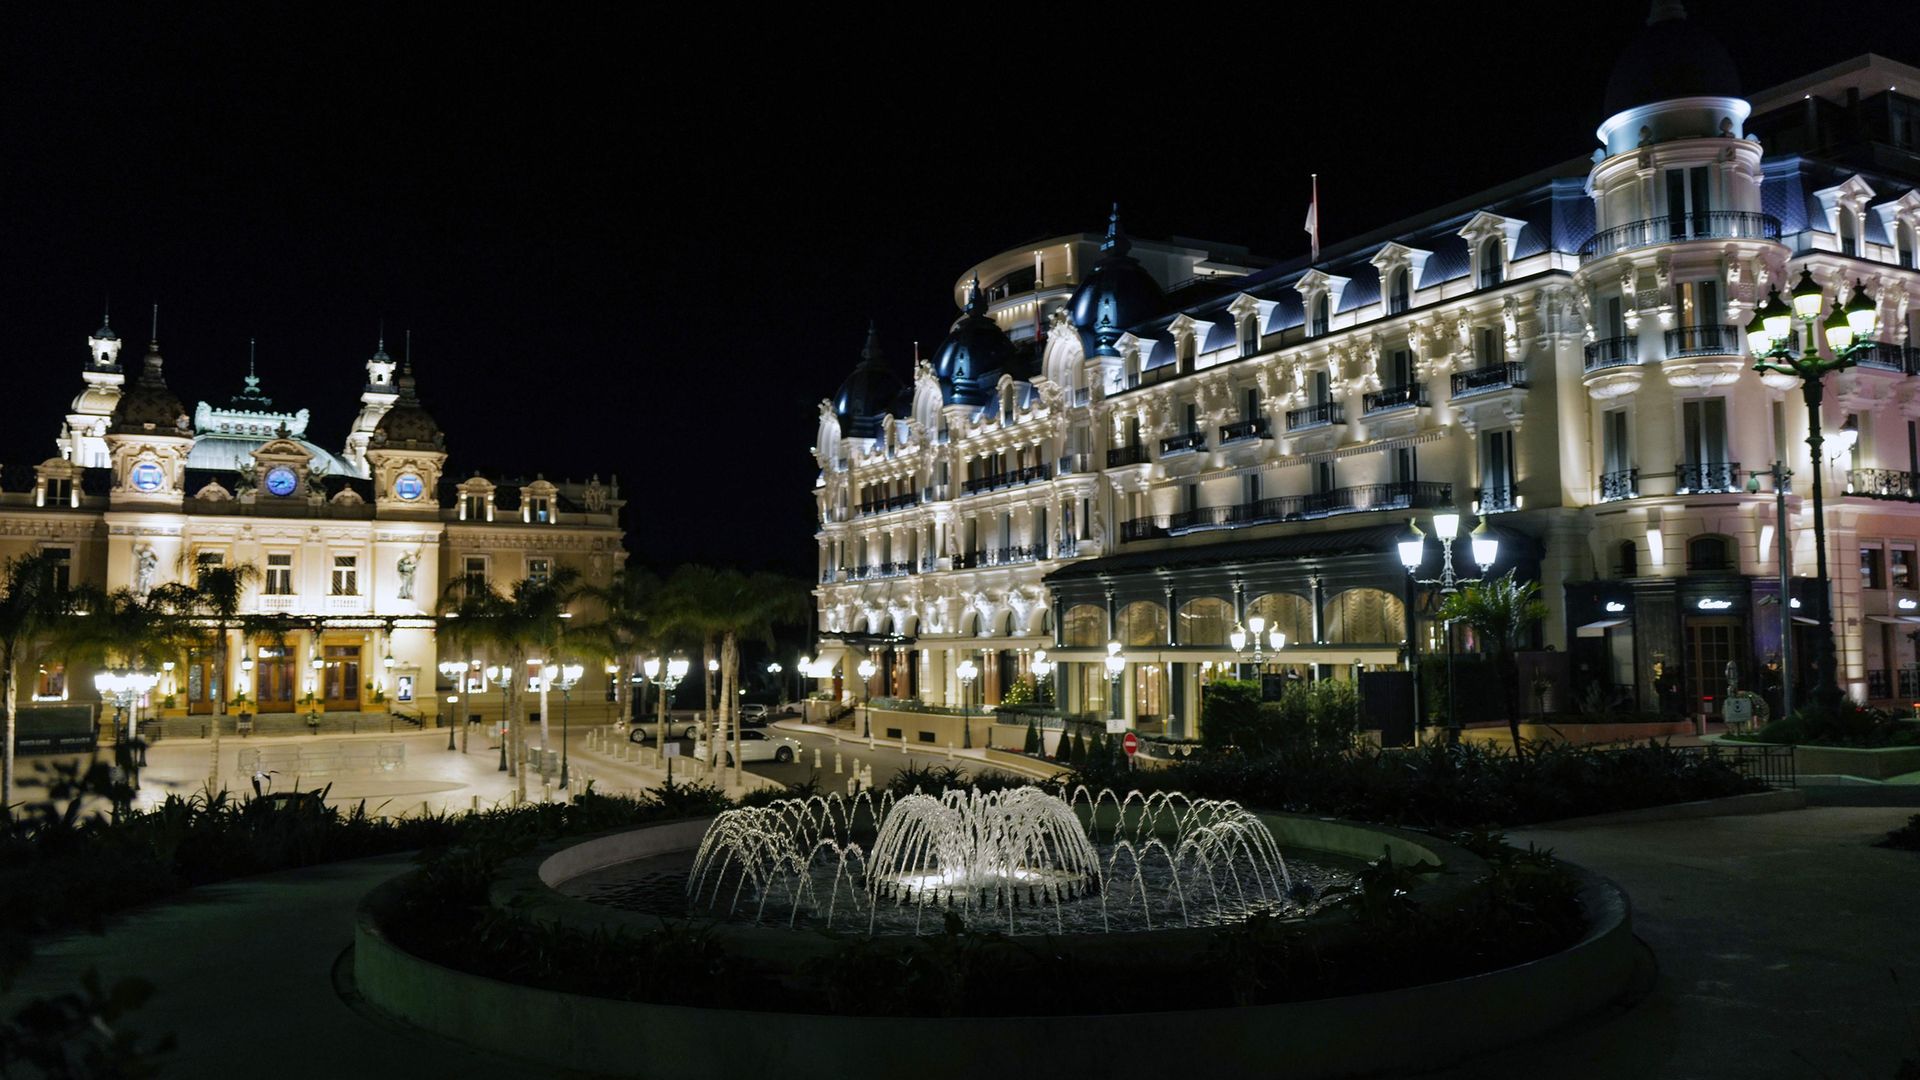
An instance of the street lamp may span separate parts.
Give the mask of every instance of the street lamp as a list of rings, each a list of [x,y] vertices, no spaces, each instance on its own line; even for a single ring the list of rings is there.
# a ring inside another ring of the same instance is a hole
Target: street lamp
[[[1270,646],[1276,653],[1285,648],[1286,635],[1276,627],[1268,629],[1264,616],[1250,615],[1244,626],[1236,625],[1229,635],[1229,642],[1236,653],[1245,652],[1250,643],[1252,648],[1252,664],[1258,669],[1266,662],[1265,649]]]
[[[1779,582],[1781,688],[1780,707],[1783,718],[1792,709],[1792,609],[1799,601],[1791,599],[1790,570],[1790,543],[1788,535],[1786,499],[1792,475],[1783,462],[1775,461],[1769,470],[1776,498],[1777,567]],[[1757,494],[1760,490],[1760,473],[1754,472],[1749,475],[1746,487],[1749,494]]]
[[[1113,685],[1111,709],[1113,718],[1122,720],[1123,703],[1121,699],[1120,680],[1126,667],[1126,660],[1121,654],[1121,643],[1111,639],[1107,645],[1107,655],[1104,662],[1107,673]]]
[[[499,730],[501,740],[499,765],[497,771],[509,771],[507,742],[508,738],[508,696],[510,688],[509,684],[513,674],[511,667],[506,665],[489,665],[485,672],[488,680],[498,684],[502,697],[502,713]]]
[[[665,760],[667,783],[672,783],[672,758],[666,755],[665,746],[667,701],[675,687],[684,679],[691,665],[686,658],[676,657],[664,662],[656,657],[643,661],[642,668],[645,678],[658,689],[658,710],[656,748]]]
[[[978,675],[978,668],[972,659],[968,658],[960,663],[956,669],[956,675],[962,684],[963,690],[962,698],[963,710],[963,748],[971,749],[970,732],[970,719],[971,687]]]
[[[135,670],[109,671],[96,672],[94,679],[96,687],[104,699],[112,703],[116,711],[114,724],[116,744],[124,748],[125,767],[130,777],[137,777],[134,767],[135,763],[131,751],[133,734],[129,711],[136,700],[151,690],[160,681],[157,674]],[[122,717],[130,720],[122,734]]]
[[[863,681],[863,738],[871,739],[870,709],[871,687],[871,680],[878,669],[870,657],[862,660],[856,668]]]
[[[1408,582],[1406,612],[1409,666],[1414,676],[1414,702],[1416,731],[1421,717],[1417,655],[1417,635],[1413,632],[1414,614],[1412,586],[1419,585],[1438,589],[1443,596],[1457,593],[1459,584],[1484,579],[1498,559],[1499,543],[1483,516],[1470,535],[1471,555],[1481,571],[1480,579],[1456,575],[1453,564],[1453,544],[1458,535],[1460,516],[1449,500],[1434,512],[1432,523],[1442,549],[1442,565],[1440,578],[1422,579],[1415,577],[1425,558],[1425,535],[1411,518],[1409,527],[1398,543],[1399,556],[1406,570]],[[1457,745],[1461,727],[1454,700],[1454,640],[1452,627],[1456,619],[1442,620],[1447,649],[1448,743]]]
[[[1820,597],[1814,636],[1815,676],[1809,699],[1817,706],[1832,710],[1840,704],[1825,528],[1821,460],[1823,439],[1821,413],[1825,376],[1854,366],[1859,355],[1874,345],[1870,338],[1876,324],[1876,304],[1867,296],[1864,283],[1857,280],[1848,303],[1843,306],[1836,299],[1820,328],[1831,355],[1821,356],[1813,327],[1828,299],[1805,267],[1791,291],[1791,308],[1781,300],[1777,286],[1746,327],[1755,372],[1780,374],[1798,378],[1809,415],[1809,445],[1812,464],[1812,505],[1817,578]],[[1798,319],[1808,347],[1795,348],[1794,321]]]
[[[1037,649],[1030,667],[1036,679],[1043,683],[1047,682],[1056,668],[1056,664],[1049,659],[1045,649]],[[1050,693],[1050,700],[1058,701],[1058,695]],[[1038,696],[1036,685],[1036,699]]]
[[[578,663],[566,663],[557,668],[557,679],[553,677],[556,669],[552,667],[547,668],[548,676],[561,691],[563,696],[562,768],[560,778],[562,789],[570,795],[570,776],[568,752],[570,691],[576,686],[584,673],[584,666]]]
[[[464,680],[467,665],[461,661],[447,660],[440,662],[437,666],[439,672],[444,678],[453,683],[460,695],[464,695],[466,691]],[[455,730],[463,724],[464,718],[456,716],[454,723],[449,726],[449,743],[447,749],[452,752],[455,748]],[[453,701],[458,702],[461,697],[454,697]]]

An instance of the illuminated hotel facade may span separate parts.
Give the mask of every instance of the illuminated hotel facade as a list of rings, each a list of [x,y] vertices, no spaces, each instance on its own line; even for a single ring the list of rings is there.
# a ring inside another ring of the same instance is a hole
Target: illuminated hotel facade
[[[1472,573],[1465,534],[1482,520],[1501,543],[1496,572],[1538,581],[1551,611],[1526,662],[1530,684],[1552,687],[1530,707],[1595,695],[1625,709],[1689,712],[1724,693],[1729,662],[1745,689],[1777,682],[1782,626],[1774,492],[1764,475],[1777,459],[1790,468],[1788,625],[1803,628],[1815,610],[1807,414],[1796,380],[1755,373],[1744,332],[1758,305],[1810,272],[1833,306],[1864,289],[1877,315],[1873,349],[1826,385],[1826,520],[1841,683],[1858,701],[1913,700],[1920,611],[1920,351],[1920,270],[1920,71],[1871,55],[1747,97],[1720,45],[1668,3],[1614,71],[1594,153],[1296,260],[1271,264],[1229,245],[1131,240],[1116,213],[1105,234],[1071,234],[1001,253],[964,270],[953,290],[963,312],[930,360],[897,374],[872,342],[836,396],[821,403],[816,434],[818,686],[842,694],[995,704],[1047,649],[1061,708],[1174,735],[1195,734],[1201,685],[1253,653],[1230,642],[1256,615],[1287,636],[1267,670],[1345,679],[1443,648],[1431,591],[1412,586],[1395,550],[1412,517],[1430,535],[1434,510],[1450,503],[1464,515],[1455,564]],[[969,688],[955,674],[968,658],[982,674]],[[1430,538],[1422,578],[1436,573],[1440,552]],[[1804,645],[1793,662],[1803,688],[1810,677]],[[855,670],[864,658],[877,666],[864,689]],[[1109,679],[1110,642],[1126,666]]]
[[[0,557],[45,552],[57,560],[63,581],[144,595],[168,581],[190,581],[199,566],[251,564],[259,573],[241,600],[244,615],[279,616],[276,632],[250,640],[231,632],[223,671],[212,647],[183,652],[150,696],[147,713],[182,731],[204,730],[221,696],[247,695],[229,713],[393,713],[430,723],[456,685],[439,673],[433,614],[444,589],[456,578],[480,579],[507,593],[517,581],[575,567],[588,584],[606,584],[625,559],[617,485],[447,476],[446,438],[421,401],[409,363],[394,361],[381,345],[370,358],[358,413],[337,453],[308,440],[309,410],[277,410],[252,372],[226,406],[200,402],[190,414],[167,384],[172,371],[154,340],[139,363],[123,362],[121,337],[108,324],[88,337],[81,387],[58,433],[55,455],[33,468],[30,486],[10,479],[0,497]],[[21,674],[21,704],[97,701],[90,674],[50,658]],[[579,693],[599,693],[609,676],[591,664]]]

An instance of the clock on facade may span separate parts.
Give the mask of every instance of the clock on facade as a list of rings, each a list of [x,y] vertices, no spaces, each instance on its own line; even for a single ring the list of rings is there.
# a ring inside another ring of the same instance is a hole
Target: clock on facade
[[[416,473],[408,472],[400,475],[397,479],[394,486],[395,494],[401,499],[410,501],[418,499],[423,493],[425,487],[422,480]]]
[[[130,474],[130,482],[137,490],[148,492],[159,490],[164,484],[164,475],[160,466],[152,462],[140,462],[133,467]]]
[[[265,483],[269,492],[277,496],[286,496],[293,492],[297,485],[297,478],[293,470],[285,466],[277,466],[268,472]]]

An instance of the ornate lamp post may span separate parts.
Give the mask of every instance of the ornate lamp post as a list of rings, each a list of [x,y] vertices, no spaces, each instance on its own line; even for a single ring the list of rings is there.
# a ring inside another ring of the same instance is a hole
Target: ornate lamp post
[[[1036,679],[1043,683],[1048,682],[1057,665],[1049,659],[1045,649],[1037,649],[1030,667]],[[1057,702],[1058,696],[1057,692],[1049,695]]]
[[[1229,642],[1236,654],[1245,652],[1250,644],[1252,649],[1251,661],[1257,672],[1267,659],[1264,650],[1270,646],[1276,653],[1285,648],[1286,635],[1277,628],[1268,629],[1265,618],[1258,615],[1248,616],[1245,626],[1237,625],[1229,635]]]
[[[667,782],[672,783],[671,767],[672,759],[666,756],[665,749],[667,702],[674,689],[685,677],[690,667],[689,661],[681,656],[664,661],[656,657],[644,661],[642,666],[643,676],[657,688],[658,707],[657,714],[656,747],[665,761]]]
[[[500,687],[502,702],[502,715],[499,727],[501,740],[499,765],[497,771],[508,771],[508,723],[507,719],[508,705],[509,682],[512,677],[512,667],[505,665],[489,665],[485,672],[487,679]]]
[[[979,669],[970,657],[957,665],[956,674],[962,685],[963,723],[963,748],[971,749],[970,727],[971,688],[979,673]]]
[[[563,790],[570,794],[570,777],[568,743],[570,732],[569,720],[570,702],[570,692],[578,683],[584,673],[584,666],[578,663],[566,663],[556,667],[549,666],[543,675],[563,694],[563,729],[560,782]]]
[[[870,711],[871,681],[878,669],[871,658],[862,660],[856,669],[862,678],[863,688],[862,712],[863,716],[863,738],[871,739]]]
[[[1472,557],[1481,570],[1481,576],[1474,578],[1456,575],[1453,564],[1453,544],[1458,534],[1460,515],[1449,501],[1435,511],[1431,522],[1442,547],[1442,570],[1439,578],[1421,579],[1415,576],[1425,559],[1424,535],[1413,518],[1398,544],[1399,555],[1408,576],[1410,601],[1412,584],[1437,589],[1442,596],[1456,593],[1460,583],[1482,580],[1498,559],[1499,544],[1483,517],[1470,535]],[[1454,640],[1452,627],[1455,620],[1444,620],[1443,627],[1447,649],[1448,740],[1450,745],[1458,744],[1461,727],[1454,700]],[[1407,611],[1410,666],[1415,668],[1415,725],[1417,731],[1421,714],[1418,687],[1416,636],[1413,632],[1413,610],[1409,601]]]
[[[463,699],[466,692],[464,678],[467,668],[465,663],[455,660],[444,660],[437,665],[439,673],[452,684],[460,696],[453,699],[457,701]],[[464,724],[464,717],[456,716],[453,723],[449,725],[449,741],[447,749],[452,752],[455,748],[454,732]]]
[[[1833,631],[1823,499],[1821,459],[1823,441],[1821,411],[1825,376],[1854,366],[1860,353],[1871,347],[1877,307],[1867,296],[1863,282],[1856,281],[1850,300],[1843,307],[1836,298],[1820,327],[1831,355],[1823,357],[1812,333],[1827,296],[1806,268],[1791,291],[1791,306],[1782,300],[1776,287],[1746,329],[1755,372],[1780,374],[1799,378],[1809,417],[1808,443],[1812,462],[1812,505],[1819,599],[1813,646],[1815,666],[1814,685],[1807,696],[1817,707],[1837,709],[1842,696],[1837,677],[1836,645]],[[1796,320],[1803,346],[1796,349]]]
[[[135,670],[110,670],[96,673],[94,679],[96,687],[103,699],[112,703],[115,708],[114,730],[116,744],[123,748],[125,767],[137,788],[137,773],[131,747],[134,735],[129,711],[137,699],[151,690],[160,681],[157,674]],[[123,717],[130,721],[122,728]]]
[[[1104,661],[1107,674],[1112,684],[1112,695],[1111,712],[1113,718],[1122,719],[1123,704],[1121,698],[1120,681],[1126,667],[1126,660],[1121,654],[1122,645],[1117,641],[1110,640],[1107,646],[1107,655]]]
[[[309,708],[308,723],[313,734],[318,737],[320,726],[318,704],[323,698],[324,689],[323,685],[325,661],[319,653],[319,644],[317,640],[314,644],[315,655],[310,659],[310,667],[313,673],[309,691]]]

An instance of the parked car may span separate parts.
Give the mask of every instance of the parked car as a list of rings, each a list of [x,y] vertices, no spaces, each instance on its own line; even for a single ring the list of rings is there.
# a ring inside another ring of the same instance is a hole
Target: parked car
[[[749,703],[740,705],[739,712],[743,727],[756,721],[764,723],[769,717],[769,707],[763,704]]]
[[[746,762],[771,760],[780,763],[791,762],[796,758],[801,748],[800,742],[792,738],[755,729],[743,728],[739,735],[742,755]],[[694,757],[701,760],[707,760],[708,745],[703,741],[696,744],[693,751]],[[723,764],[732,765],[731,738],[723,740],[728,746],[723,751]]]

